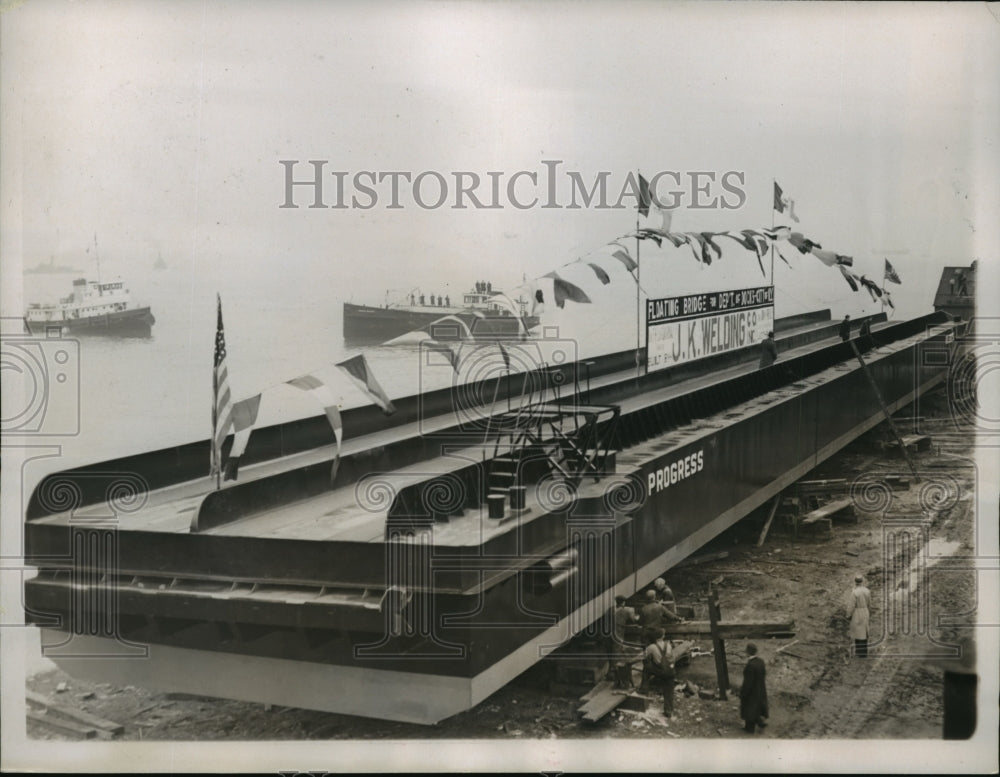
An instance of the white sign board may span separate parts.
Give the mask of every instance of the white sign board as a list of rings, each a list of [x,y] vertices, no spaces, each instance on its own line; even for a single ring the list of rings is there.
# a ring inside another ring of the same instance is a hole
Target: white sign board
[[[662,299],[647,300],[647,372],[661,370],[716,354],[758,344],[774,326],[774,286],[767,286],[733,291],[703,293]]]

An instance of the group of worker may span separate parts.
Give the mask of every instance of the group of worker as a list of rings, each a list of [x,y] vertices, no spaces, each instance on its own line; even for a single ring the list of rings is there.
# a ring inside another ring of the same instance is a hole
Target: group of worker
[[[648,691],[655,680],[663,686],[663,712],[666,717],[672,717],[676,679],[673,644],[666,638],[664,626],[684,620],[677,614],[673,593],[661,577],[644,595],[644,603],[637,612],[635,608],[628,606],[626,596],[616,596],[615,632],[618,643],[624,644],[628,629],[637,625],[642,628],[643,656],[642,680],[639,691]],[[740,715],[747,733],[753,734],[767,726],[767,720],[770,713],[766,687],[766,668],[755,643],[747,643],[745,650],[747,661],[743,673],[743,682],[740,688]],[[850,619],[849,635],[853,641],[851,654],[865,659],[868,655],[870,591],[864,584],[864,576],[856,575],[854,588],[847,600],[847,613]],[[617,678],[619,685],[631,686],[631,665],[623,660],[617,667],[628,674]]]
[[[430,295],[429,302],[430,306],[446,307],[450,306],[450,296],[440,296]],[[427,304],[425,295],[421,294],[419,297],[419,304],[424,307]],[[411,306],[416,306],[418,298],[413,294],[410,295]]]
[[[759,368],[764,368],[772,366],[778,358],[778,354],[773,331],[768,331],[765,339],[761,342]],[[860,340],[860,349],[865,353],[876,346],[871,330],[871,322],[868,317],[862,321],[858,335]],[[852,323],[849,315],[845,315],[839,327],[839,335],[844,342],[851,340]]]
[[[658,578],[644,596],[644,603],[637,609],[627,605],[627,597],[616,596],[615,625],[616,636],[620,644],[624,643],[627,631],[637,625],[641,628],[643,649],[643,661],[642,680],[639,691],[647,691],[655,679],[663,685],[664,715],[670,717],[673,712],[673,699],[676,676],[674,666],[673,646],[665,635],[665,626],[683,621],[677,612],[673,593],[663,578]],[[621,665],[629,674],[628,678],[620,678],[620,684],[631,684],[631,667],[627,663]]]

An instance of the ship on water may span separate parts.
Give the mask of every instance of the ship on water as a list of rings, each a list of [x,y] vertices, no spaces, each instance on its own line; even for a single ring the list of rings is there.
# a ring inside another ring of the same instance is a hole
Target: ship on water
[[[24,323],[31,334],[48,334],[57,329],[64,335],[96,335],[130,337],[149,337],[155,320],[149,306],[134,302],[129,289],[121,279],[109,282],[91,281],[78,277],[73,283],[72,293],[53,304],[30,303],[24,317]]]
[[[460,304],[449,295],[425,294],[419,290],[412,291],[400,302],[393,303],[387,302],[381,306],[365,305],[345,302],[343,306],[343,338],[347,345],[382,344],[412,332],[424,330],[442,318],[452,317],[460,322],[451,338],[459,339],[468,332],[476,339],[515,339],[537,327],[539,320],[537,316],[530,314],[525,299],[512,300],[488,281],[480,281],[464,294]],[[437,339],[446,339],[444,327],[436,334]]]
[[[940,311],[904,321],[888,321],[883,313],[868,317],[877,349],[858,339],[843,341],[828,309],[774,319],[772,287],[706,295],[707,311],[694,315],[665,303],[647,350],[612,353],[583,362],[544,353],[561,345],[541,338],[503,348],[507,368],[496,371],[487,392],[442,389],[393,399],[393,415],[372,404],[339,413],[336,440],[326,415],[254,430],[241,458],[240,480],[220,488],[207,475],[211,439],[49,474],[36,486],[25,509],[25,560],[39,572],[24,583],[25,620],[41,628],[44,654],[74,676],[150,688],[428,724],[469,709],[582,632],[610,638],[615,595],[633,595],[862,435],[949,378],[949,366],[960,361],[965,322]],[[460,366],[421,352],[421,363],[456,372],[456,386],[502,350],[483,342]],[[774,331],[779,361],[759,367],[759,340],[742,336],[753,327]]]
[[[75,273],[80,271],[76,268],[55,264],[55,257],[50,257],[49,263],[42,262],[24,271],[27,274],[52,274]]]

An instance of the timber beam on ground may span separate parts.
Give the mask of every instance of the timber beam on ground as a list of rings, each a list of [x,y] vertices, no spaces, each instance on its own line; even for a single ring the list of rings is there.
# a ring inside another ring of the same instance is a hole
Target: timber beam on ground
[[[765,638],[772,636],[785,636],[794,633],[795,626],[794,621],[754,622],[744,622],[720,621],[717,625],[717,635],[722,639]],[[711,638],[713,634],[710,621],[691,621],[683,623],[673,624],[664,627],[667,638],[673,639],[682,637]]]

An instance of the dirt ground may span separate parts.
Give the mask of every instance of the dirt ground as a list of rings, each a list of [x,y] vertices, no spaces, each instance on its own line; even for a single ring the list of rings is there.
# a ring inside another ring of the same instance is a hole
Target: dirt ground
[[[970,632],[976,603],[976,579],[971,569],[948,561],[974,554],[975,475],[972,426],[957,424],[948,409],[946,392],[940,390],[920,401],[918,429],[932,438],[932,449],[913,454],[921,482],[915,483],[905,461],[882,450],[882,443],[893,437],[884,423],[819,467],[808,480],[840,478],[853,482],[858,521],[834,520],[831,533],[807,532],[795,539],[779,512],[762,547],[756,545],[768,510],[753,514],[695,555],[728,551],[726,559],[675,568],[664,574],[679,603],[694,606],[697,619],[706,618],[709,584],[718,586],[723,620],[795,620],[795,636],[788,639],[754,639],[766,664],[771,717],[763,738],[941,738],[943,718],[943,670],[926,659]],[[712,655],[700,655],[679,669],[674,715],[666,720],[656,691],[645,713],[618,709],[597,723],[582,722],[577,712],[585,688],[552,683],[556,668],[552,658],[542,662],[471,710],[431,727],[378,721],[326,713],[83,682],[55,670],[29,679],[29,690],[57,702],[125,725],[118,740],[293,740],[519,738],[729,738],[743,736],[735,689],[726,700],[700,698],[682,690],[687,681],[716,692],[716,666]],[[869,659],[850,657],[845,601],[860,571],[872,591],[872,645]],[[743,640],[727,642],[729,676],[737,688],[745,661]],[[911,480],[908,490],[889,490],[873,484],[885,475],[899,475]],[[69,738],[29,720],[28,736],[39,739]],[[902,434],[915,431],[912,407],[896,420]],[[712,650],[708,639],[695,642],[700,651]],[[937,625],[941,616],[952,614],[947,626]]]

